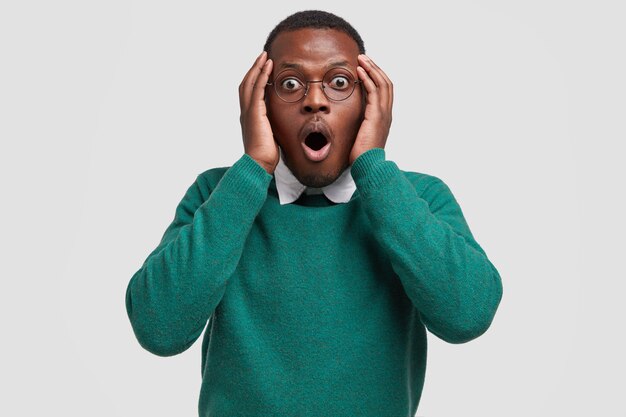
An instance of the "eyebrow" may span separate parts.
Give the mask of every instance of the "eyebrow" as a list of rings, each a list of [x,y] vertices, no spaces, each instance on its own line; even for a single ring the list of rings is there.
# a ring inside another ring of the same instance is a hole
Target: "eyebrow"
[[[284,62],[277,68],[280,69],[292,68],[294,69],[303,70],[303,66],[301,64],[288,62]],[[340,61],[336,61],[332,62],[327,65],[327,68],[339,66],[348,66],[351,64],[346,60],[342,60]]]

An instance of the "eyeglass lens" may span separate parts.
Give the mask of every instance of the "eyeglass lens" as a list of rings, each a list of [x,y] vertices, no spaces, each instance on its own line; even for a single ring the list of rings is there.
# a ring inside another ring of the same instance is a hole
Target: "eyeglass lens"
[[[323,82],[323,91],[329,99],[339,101],[347,99],[352,93],[355,87],[355,82],[354,78],[348,70],[343,68],[333,68],[324,75]],[[276,77],[274,83],[275,90],[279,97],[288,102],[293,102],[298,101],[304,97],[307,87],[307,83],[303,75],[297,71],[291,69],[287,69],[279,73]]]

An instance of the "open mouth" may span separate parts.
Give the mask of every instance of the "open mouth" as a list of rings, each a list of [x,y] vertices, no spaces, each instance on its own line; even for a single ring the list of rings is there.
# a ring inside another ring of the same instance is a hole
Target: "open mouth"
[[[323,148],[328,142],[327,138],[320,132],[311,132],[305,139],[305,145],[311,149],[317,151]]]
[[[319,132],[312,132],[307,135],[302,143],[303,150],[305,155],[307,159],[314,162],[318,162],[322,161],[328,157],[331,147],[331,143],[323,133]]]
[[[302,128],[300,138],[302,147],[306,158],[313,162],[320,162],[328,157],[332,143],[334,140],[334,136],[330,127],[323,119],[315,119],[305,124]]]

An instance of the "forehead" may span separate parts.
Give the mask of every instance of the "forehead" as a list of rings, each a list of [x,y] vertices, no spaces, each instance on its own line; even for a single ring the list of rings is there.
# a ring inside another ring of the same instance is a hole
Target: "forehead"
[[[346,33],[333,29],[312,29],[309,28],[280,33],[273,41],[269,58],[274,61],[274,71],[279,71],[283,68],[296,66],[296,68],[303,70],[322,70],[331,66],[335,66],[339,63],[356,69],[359,50],[355,41]]]

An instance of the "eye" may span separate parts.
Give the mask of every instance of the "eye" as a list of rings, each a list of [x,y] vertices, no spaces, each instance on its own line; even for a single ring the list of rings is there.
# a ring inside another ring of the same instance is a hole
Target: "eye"
[[[280,86],[282,90],[287,91],[294,91],[298,89],[302,84],[297,78],[291,77],[289,77],[284,79],[280,82]]]
[[[336,90],[344,90],[350,87],[351,80],[346,76],[342,75],[336,75],[331,79],[329,83],[330,87]]]

